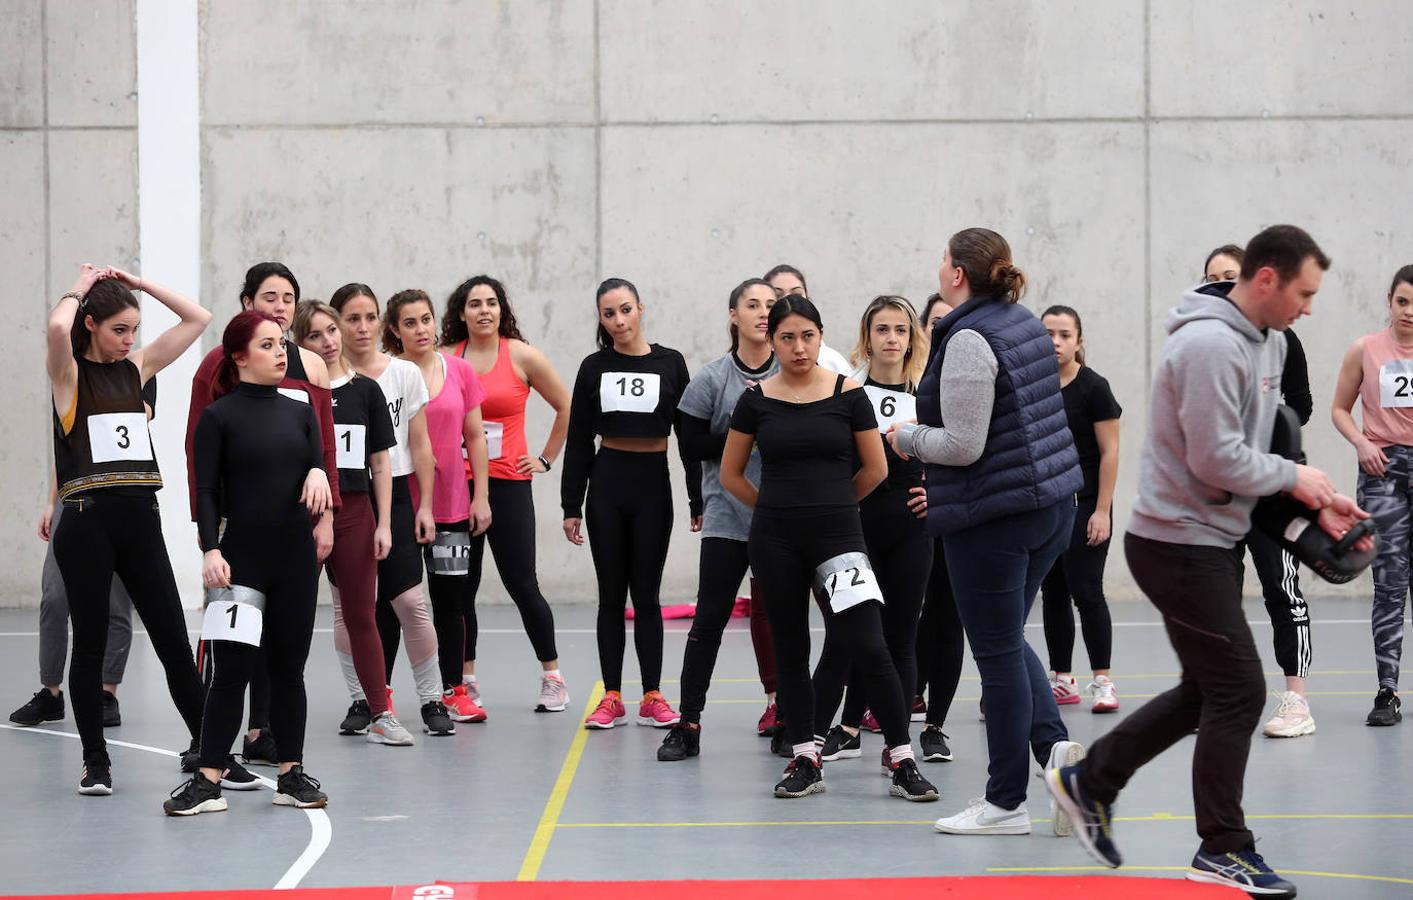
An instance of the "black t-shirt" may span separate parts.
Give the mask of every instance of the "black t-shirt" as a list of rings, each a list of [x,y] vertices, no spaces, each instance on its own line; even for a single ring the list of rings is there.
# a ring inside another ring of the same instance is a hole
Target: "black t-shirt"
[[[880,431],[886,435],[886,431],[894,422],[905,422],[916,418],[915,392],[910,390],[903,384],[885,384],[867,377],[864,389],[875,411]],[[906,490],[923,485],[923,463],[915,457],[904,460],[894,451],[884,436],[884,447],[888,468],[888,476],[878,489],[865,500],[896,490]]]
[[[1093,423],[1119,419],[1123,410],[1113,395],[1108,381],[1087,366],[1081,366],[1075,378],[1061,390],[1069,426],[1073,435],[1085,484],[1078,495],[1082,500],[1097,497],[1100,453]]]
[[[368,493],[370,482],[368,467],[372,454],[389,449],[396,445],[396,437],[384,395],[376,380],[365,377],[351,377],[331,383],[335,440],[340,492]]]
[[[754,436],[761,454],[762,472],[756,512],[807,514],[858,506],[851,479],[856,471],[855,433],[879,428],[878,422],[866,392],[856,388],[812,402],[799,403],[766,397],[758,386],[743,392],[732,414],[731,430]]]

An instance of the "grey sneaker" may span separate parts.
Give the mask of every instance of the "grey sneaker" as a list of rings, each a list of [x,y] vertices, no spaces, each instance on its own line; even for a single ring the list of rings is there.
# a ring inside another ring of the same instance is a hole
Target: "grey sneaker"
[[[542,676],[539,695],[535,709],[536,712],[553,712],[566,710],[570,700],[564,680],[561,676],[547,674]]]
[[[415,742],[412,735],[396,718],[391,711],[385,711],[372,721],[368,727],[365,740],[370,743],[394,746],[412,746]]]

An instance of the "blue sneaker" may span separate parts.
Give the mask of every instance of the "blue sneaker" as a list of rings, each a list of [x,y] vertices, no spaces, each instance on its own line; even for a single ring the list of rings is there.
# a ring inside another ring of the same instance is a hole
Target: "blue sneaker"
[[[1086,796],[1080,786],[1080,776],[1084,763],[1048,769],[1045,774],[1045,783],[1058,808],[1068,814],[1074,835],[1093,859],[1107,867],[1118,868],[1122,863],[1122,857],[1112,839],[1111,824],[1111,806]]]
[[[1219,854],[1209,853],[1200,850],[1194,857],[1187,874],[1188,880],[1236,887],[1255,897],[1295,898],[1296,887],[1283,879],[1270,868],[1252,845],[1241,850]]]

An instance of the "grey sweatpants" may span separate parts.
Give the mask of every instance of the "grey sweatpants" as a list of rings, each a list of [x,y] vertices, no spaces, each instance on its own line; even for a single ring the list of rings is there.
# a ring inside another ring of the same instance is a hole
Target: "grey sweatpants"
[[[39,671],[41,684],[49,687],[64,683],[69,637],[69,610],[65,588],[51,542],[42,568],[39,640]],[[132,641],[132,601],[120,579],[114,576],[111,589],[108,636],[102,671],[102,683],[120,684],[123,678]],[[55,505],[51,526],[51,535],[56,531],[64,506],[60,503]]]
[[[1360,471],[1358,478],[1357,501],[1374,519],[1379,543],[1378,554],[1372,564],[1374,591],[1371,620],[1376,668],[1380,688],[1398,689],[1404,630],[1405,611],[1413,568],[1413,491],[1409,478],[1413,471],[1413,447],[1394,445],[1384,449],[1388,461],[1384,477],[1375,477]]]

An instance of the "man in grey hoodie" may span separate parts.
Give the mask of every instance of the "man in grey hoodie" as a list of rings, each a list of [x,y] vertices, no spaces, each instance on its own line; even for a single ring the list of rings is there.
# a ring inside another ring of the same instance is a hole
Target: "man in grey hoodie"
[[[1292,225],[1268,227],[1250,241],[1238,281],[1203,286],[1186,293],[1167,319],[1168,338],[1154,372],[1148,431],[1140,462],[1139,489],[1125,541],[1126,558],[1137,583],[1161,613],[1184,674],[1178,686],[1154,698],[1093,745],[1083,763],[1051,773],[1047,782],[1057,801],[1074,818],[1076,837],[1097,860],[1116,868],[1122,861],[1110,834],[1110,806],[1136,770],[1197,728],[1193,767],[1194,807],[1201,846],[1187,875],[1190,879],[1232,885],[1267,896],[1295,896],[1295,888],[1272,871],[1255,851],[1241,805],[1246,761],[1266,697],[1262,663],[1241,606],[1243,563],[1238,546],[1251,528],[1251,511],[1260,497],[1286,492],[1319,512],[1319,525],[1337,538],[1365,516],[1349,498],[1337,494],[1325,473],[1269,453],[1286,347],[1283,330],[1309,311],[1329,261],[1310,236]]]

